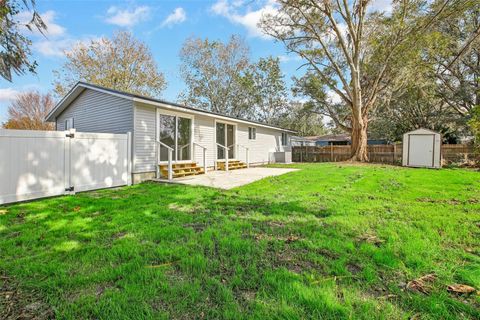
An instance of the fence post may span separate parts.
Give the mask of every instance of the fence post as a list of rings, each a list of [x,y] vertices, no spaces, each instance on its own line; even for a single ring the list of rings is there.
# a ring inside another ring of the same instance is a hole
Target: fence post
[[[127,132],[127,185],[130,186],[132,185],[132,140],[132,136],[131,132]],[[155,166],[158,167],[158,164]]]
[[[334,161],[333,158],[333,144],[331,144],[330,147],[330,161],[333,162]]]
[[[396,143],[394,143],[393,146],[393,164],[397,163],[396,162]]]

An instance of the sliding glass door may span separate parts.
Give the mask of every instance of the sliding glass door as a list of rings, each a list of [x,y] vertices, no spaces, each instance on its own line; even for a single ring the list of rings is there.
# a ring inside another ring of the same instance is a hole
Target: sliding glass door
[[[234,125],[217,122],[216,125],[216,143],[231,149],[228,152],[228,158],[232,160],[235,156],[235,127]],[[217,145],[217,159],[225,159],[225,149]]]
[[[159,114],[159,141],[174,149],[172,161],[191,161],[192,159],[192,119],[162,114]],[[162,145],[160,148],[160,161],[168,161],[168,149]]]

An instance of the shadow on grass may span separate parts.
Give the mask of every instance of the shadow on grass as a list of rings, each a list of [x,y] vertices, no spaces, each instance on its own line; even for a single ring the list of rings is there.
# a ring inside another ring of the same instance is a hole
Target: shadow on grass
[[[7,212],[0,217],[0,269],[16,277],[26,289],[41,292],[63,318],[129,318],[141,315],[145,318],[195,318],[201,315],[205,318],[347,318],[360,311],[365,319],[382,317],[400,318],[408,307],[400,301],[389,301],[381,297],[392,290],[386,284],[376,291],[383,280],[380,271],[387,270],[379,262],[398,259],[387,247],[357,242],[349,229],[329,220],[338,213],[331,207],[294,198],[290,201],[268,196],[263,197],[199,187],[145,183],[134,187],[85,193],[6,207]],[[477,314],[470,307],[454,304],[467,315]]]

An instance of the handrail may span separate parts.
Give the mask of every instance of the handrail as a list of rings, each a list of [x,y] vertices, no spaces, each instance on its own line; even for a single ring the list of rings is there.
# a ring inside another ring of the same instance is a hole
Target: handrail
[[[195,152],[195,148],[197,146],[202,148],[203,150],[203,168],[205,175],[206,173],[207,166],[206,163],[206,154],[207,148],[195,142],[193,142],[193,147]],[[194,152],[193,152],[194,155],[196,153]]]
[[[229,171],[229,165],[228,152],[230,149],[230,148],[225,146],[218,143],[216,143],[216,145],[222,147],[226,151],[225,154],[225,171]],[[218,153],[217,155],[217,161],[218,159]]]
[[[195,142],[192,143],[196,146],[198,146],[202,148],[202,149],[206,150],[207,148]]]
[[[216,145],[221,147],[227,150],[228,152],[230,149],[230,148],[218,143],[216,143]]]
[[[237,148],[240,147],[244,148],[246,151],[246,163],[248,169],[249,167],[249,148],[243,145],[239,144],[237,144]]]
[[[173,150],[175,149],[158,140],[156,140],[157,143],[164,147],[165,147],[171,151],[175,151]]]
[[[173,174],[172,161],[174,149],[173,148],[158,140],[156,140],[157,146],[159,145],[165,147],[169,151],[168,154],[168,180],[173,180]],[[159,166],[160,160],[160,148],[157,148],[157,166],[156,164],[157,172],[157,178],[160,178]]]

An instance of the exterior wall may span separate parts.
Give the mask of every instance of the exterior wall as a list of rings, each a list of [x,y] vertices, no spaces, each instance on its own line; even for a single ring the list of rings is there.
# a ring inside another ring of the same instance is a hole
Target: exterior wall
[[[135,104],[134,121],[135,125],[134,129],[133,146],[134,153],[133,160],[133,173],[155,172],[156,170],[156,113],[156,108],[151,106],[140,104]]]
[[[249,161],[253,164],[261,164],[274,161],[272,152],[276,152],[291,151],[290,140],[290,134],[288,137],[288,146],[282,146],[282,131],[258,126],[239,123],[237,127],[237,144],[245,146],[249,148]],[[248,140],[248,127],[252,127],[256,128],[256,140]],[[243,161],[246,161],[245,148],[239,148],[236,159]]]
[[[236,143],[245,146],[249,148],[249,161],[252,165],[268,163],[274,161],[273,152],[291,151],[291,146],[281,146],[281,141],[282,131],[254,125],[249,125],[231,121],[216,120],[215,116],[192,114],[187,112],[177,112],[170,110],[163,111],[168,114],[187,115],[193,116],[193,142],[207,148],[206,157],[206,163],[207,169],[213,169],[215,165],[217,148],[216,147],[216,121],[235,124],[237,129],[236,134]],[[157,108],[152,106],[135,103],[134,121],[135,125],[134,130],[134,167],[133,171],[134,175],[134,183],[144,180],[147,176],[151,178],[156,170],[156,146],[155,142],[157,133]],[[197,164],[203,166],[203,148],[193,145],[193,161],[199,163]],[[246,161],[246,153],[245,148],[238,148],[236,158],[242,161]],[[256,127],[256,140],[248,140],[248,127]]]
[[[113,133],[120,134],[129,132],[133,132],[133,102],[130,100],[104,93],[89,89],[85,89],[56,119],[56,128],[59,132],[65,130],[65,120],[69,118],[74,118],[74,128],[80,132],[109,133]]]
[[[206,159],[207,167],[212,168],[214,167],[216,158],[215,129],[215,119],[212,117],[201,115],[195,115],[194,120],[194,141],[202,146],[207,148]],[[194,159],[199,165],[203,165],[203,149],[197,146],[194,146]]]

